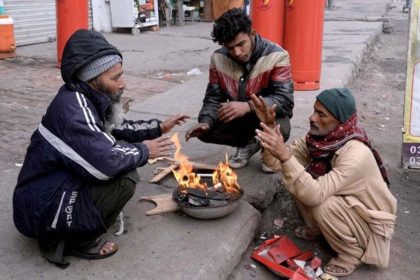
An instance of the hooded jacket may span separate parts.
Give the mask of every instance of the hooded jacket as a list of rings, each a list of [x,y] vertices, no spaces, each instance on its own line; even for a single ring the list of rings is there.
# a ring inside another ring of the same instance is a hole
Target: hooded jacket
[[[121,53],[99,33],[91,30],[79,30],[70,37],[64,49],[61,70],[62,77],[65,83],[50,104],[38,127],[32,136],[13,196],[13,216],[16,227],[23,234],[30,237],[62,239],[76,234],[88,236],[93,236],[107,231],[100,214],[95,207],[87,186],[111,179],[145,164],[148,158],[148,149],[141,141],[158,137],[161,132],[158,120],[142,121],[125,121],[114,136],[105,132],[104,125],[107,113],[110,109],[111,100],[105,93],[97,92],[76,78],[78,71],[93,60],[105,55],[115,54],[122,57]]]

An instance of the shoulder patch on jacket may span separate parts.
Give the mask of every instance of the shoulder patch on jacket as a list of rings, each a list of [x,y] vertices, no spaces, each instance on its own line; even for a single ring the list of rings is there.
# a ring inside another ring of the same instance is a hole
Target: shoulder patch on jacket
[[[214,53],[212,56],[210,67],[211,68],[215,69],[219,72],[226,76],[235,80],[239,80],[241,76],[243,73],[243,68],[237,63],[228,57],[224,54],[220,53]]]

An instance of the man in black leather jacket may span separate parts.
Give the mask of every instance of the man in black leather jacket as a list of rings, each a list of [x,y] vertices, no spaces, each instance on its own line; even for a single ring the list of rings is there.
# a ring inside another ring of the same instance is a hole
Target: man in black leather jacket
[[[212,33],[213,40],[223,46],[214,52],[211,58],[209,74],[209,81],[201,110],[198,117],[198,123],[188,130],[185,136],[187,141],[192,137],[197,137],[204,142],[220,144],[233,146],[237,148],[235,154],[231,155],[229,159],[230,167],[238,169],[246,166],[253,155],[261,149],[255,138],[255,130],[259,125],[259,121],[253,110],[250,100],[251,95],[263,96],[269,106],[276,105],[276,118],[281,125],[283,137],[288,140],[290,132],[290,121],[294,104],[293,92],[294,90],[291,75],[290,62],[288,53],[276,44],[261,37],[251,27],[252,23],[248,16],[240,9],[232,9],[225,13],[215,22]],[[273,172],[262,161],[262,171],[269,173]]]

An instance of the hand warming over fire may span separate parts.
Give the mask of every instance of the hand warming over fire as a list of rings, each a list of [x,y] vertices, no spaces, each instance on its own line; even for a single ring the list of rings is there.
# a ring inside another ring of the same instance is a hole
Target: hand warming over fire
[[[266,105],[264,98],[262,96],[258,96],[258,97],[254,94],[252,94],[251,97],[252,102],[251,105],[256,114],[260,121],[264,123],[273,129],[275,126],[276,113],[275,111],[276,107],[275,103],[270,107]]]
[[[142,142],[147,146],[149,153],[149,159],[151,159],[164,156],[168,156],[172,155],[173,152],[175,147],[174,148],[174,143],[166,136],[161,136],[161,137],[151,140],[147,140]]]
[[[283,137],[280,132],[280,125],[276,125],[273,129],[263,123],[261,123],[261,128],[262,126],[263,131],[256,129],[257,138],[258,138],[260,142],[262,147],[270,151],[271,154],[282,162],[288,161],[292,155],[288,147],[284,142]]]
[[[209,132],[210,127],[208,123],[198,123],[192,127],[186,132],[185,137],[186,143],[190,138],[194,137],[198,137],[204,135],[208,130]]]
[[[218,111],[218,116],[220,121],[226,123],[243,116],[248,113],[252,111],[248,102],[230,101],[232,102],[221,103],[221,105]]]
[[[181,125],[181,124],[186,122],[186,120],[190,118],[190,116],[186,114],[178,114],[167,119],[160,123],[160,127],[163,134],[168,132],[176,125]]]

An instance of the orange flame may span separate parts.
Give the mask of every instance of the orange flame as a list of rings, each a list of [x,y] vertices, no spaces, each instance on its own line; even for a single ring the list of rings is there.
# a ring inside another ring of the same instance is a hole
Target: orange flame
[[[174,156],[175,160],[180,164],[178,170],[172,170],[173,173],[177,181],[179,186],[182,190],[186,190],[188,188],[199,188],[205,191],[210,190],[206,183],[201,183],[201,177],[193,172],[193,167],[189,160],[187,156],[181,153],[181,147],[177,132],[170,139],[176,145],[176,150]],[[220,162],[215,170],[212,175],[213,183],[213,189],[223,188],[222,191],[232,193],[239,193],[240,188],[237,182],[237,174],[229,167],[227,155],[226,156],[226,163]]]

